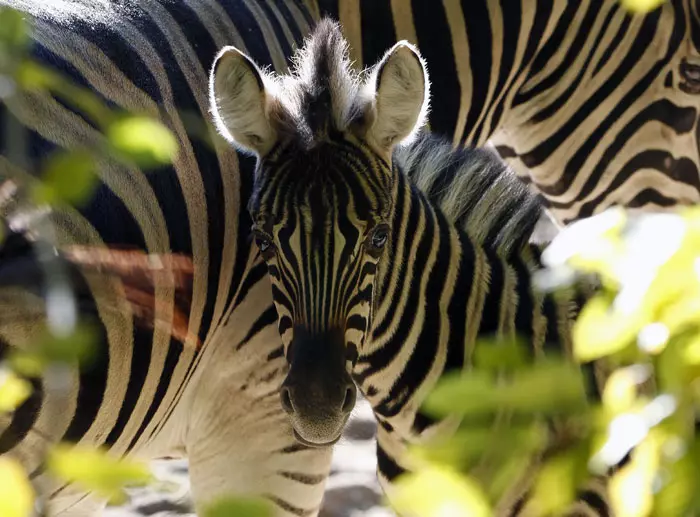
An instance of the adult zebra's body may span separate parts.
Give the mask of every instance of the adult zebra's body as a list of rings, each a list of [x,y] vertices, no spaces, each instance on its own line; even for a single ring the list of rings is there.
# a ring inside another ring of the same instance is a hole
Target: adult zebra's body
[[[428,105],[428,79],[420,55],[406,43],[396,44],[362,81],[352,73],[339,27],[323,20],[300,53],[294,73],[277,78],[260,71],[250,59],[231,46],[218,55],[211,77],[213,113],[220,132],[236,145],[259,156],[250,206],[256,241],[269,272],[279,328],[290,369],[280,390],[281,400],[301,444],[322,448],[337,441],[354,400],[354,381],[370,402],[379,421],[378,460],[380,477],[386,485],[405,469],[405,445],[432,433],[449,430],[454,421],[433,422],[418,410],[426,394],[444,372],[469,368],[475,342],[479,335],[524,336],[532,343],[532,357],[542,357],[550,346],[566,355],[570,350],[570,327],[577,305],[572,298],[554,298],[535,291],[530,273],[538,267],[538,250],[526,243],[542,208],[536,198],[496,158],[483,150],[451,151],[449,146],[424,137],[400,150],[395,147],[420,127]],[[606,511],[604,496],[595,483],[581,493],[574,510]],[[513,505],[523,498],[529,478],[515,484],[499,504],[499,511],[519,513]],[[594,369],[587,368],[589,382],[595,391]]]
[[[174,22],[194,40],[202,30],[244,45],[261,63],[282,71],[286,68],[284,59],[312,21],[325,14],[340,20],[357,66],[376,63],[386,48],[402,38],[418,46],[431,64],[435,81],[430,127],[459,144],[480,146],[490,140],[526,181],[531,181],[547,200],[552,213],[563,223],[598,212],[614,203],[640,209],[661,209],[700,201],[699,106],[700,76],[700,7],[696,0],[667,0],[660,8],[644,16],[627,13],[618,0],[550,0],[534,2],[525,0],[446,0],[437,4],[430,0],[374,0],[367,2],[340,0],[278,0],[272,3],[219,1],[197,10],[186,4],[164,8],[181,12]],[[117,18],[140,8],[130,1],[117,8],[115,2],[41,2],[37,0],[0,0],[46,16]],[[232,7],[240,7],[240,14],[229,14]]]
[[[630,15],[617,0],[543,0],[447,0],[439,3],[402,0],[359,2],[336,0],[319,0],[321,12],[339,19],[350,45],[352,60],[372,65],[397,38],[416,44],[430,64],[434,82],[434,98],[430,120],[431,129],[453,138],[455,144],[484,145],[489,138],[525,181],[531,181],[547,199],[551,210],[562,222],[592,215],[615,203],[648,210],[700,202],[700,124],[700,4],[693,0],[669,0],[647,15]]]

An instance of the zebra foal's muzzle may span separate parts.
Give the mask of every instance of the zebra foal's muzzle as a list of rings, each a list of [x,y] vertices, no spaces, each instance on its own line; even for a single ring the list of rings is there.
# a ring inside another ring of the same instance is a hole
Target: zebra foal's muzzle
[[[314,447],[330,446],[337,442],[356,401],[356,387],[346,368],[347,356],[342,332],[329,332],[317,335],[308,333],[305,329],[295,327],[294,336],[287,355],[291,367],[280,391],[281,402],[284,409],[289,415],[297,440],[302,444]]]

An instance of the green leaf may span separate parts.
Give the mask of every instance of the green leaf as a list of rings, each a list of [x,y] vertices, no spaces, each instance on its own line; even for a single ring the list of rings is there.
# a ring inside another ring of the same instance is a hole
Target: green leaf
[[[693,365],[700,365],[700,336],[695,336],[687,341],[683,350],[683,358],[686,364]]]
[[[612,372],[606,381],[602,396],[603,405],[611,417],[618,415],[631,410],[637,401],[637,386],[649,378],[651,372],[646,368],[640,365],[624,368],[620,368]]]
[[[117,152],[141,166],[157,166],[172,163],[178,151],[178,144],[173,134],[162,124],[156,120],[141,116],[122,117],[111,124],[107,129],[106,134],[111,144]]]
[[[698,500],[696,481],[698,474],[698,469],[690,457],[686,456],[672,463],[666,472],[665,481],[654,497],[654,515],[666,517],[680,517],[697,514],[690,511],[693,502]]]
[[[681,374],[684,370],[689,359],[687,354],[682,345],[685,341],[684,339],[676,339],[659,355],[655,365],[655,381],[659,389],[667,393],[679,393],[692,388]]]
[[[494,390],[494,382],[492,376],[484,372],[475,370],[464,374],[449,374],[442,377],[436,386],[427,397],[421,409],[434,416],[444,417],[454,413],[464,414],[489,412],[493,411],[498,398]]]
[[[148,484],[152,479],[151,473],[145,465],[132,461],[114,458],[104,451],[93,447],[59,444],[52,448],[47,457],[47,467],[52,474],[67,482],[73,482],[89,490],[93,490],[113,502],[119,502],[124,500],[123,487],[128,485],[135,486]]]
[[[49,92],[84,116],[97,126],[104,128],[115,118],[114,114],[99,96],[92,91],[76,84],[68,77],[50,68],[43,66],[39,63],[26,59],[20,64],[16,72],[16,80],[22,88],[30,91]]]
[[[700,493],[697,489],[697,480],[700,473],[700,437],[696,436],[688,441],[688,449],[678,460],[670,465],[668,473],[665,477],[667,481],[656,494],[655,501],[655,515],[673,517],[678,514],[683,516],[700,514]]]
[[[474,350],[473,361],[475,368],[496,371],[512,369],[517,369],[527,364],[528,360],[528,353],[524,341],[518,338],[512,339],[497,339],[499,338],[487,339],[483,338],[476,341],[476,345]]]
[[[661,6],[666,0],[621,0],[621,3],[626,9],[635,13],[644,14],[654,10]]]
[[[525,454],[520,453],[513,454],[504,462],[494,467],[490,473],[489,471],[487,476],[480,476],[480,478],[485,477],[483,484],[491,501],[499,501],[509,490],[513,488],[514,484],[521,480],[530,468],[534,459],[531,454]]]
[[[12,371],[2,368],[0,371],[0,412],[13,411],[23,402],[28,398],[32,391],[31,384],[19,377]]]
[[[584,446],[556,455],[545,462],[537,475],[530,503],[527,507],[532,511],[532,515],[561,515],[563,510],[574,501],[578,485],[583,481],[587,473],[587,450]]]
[[[8,361],[12,369],[23,376],[33,378],[37,378],[41,376],[46,366],[46,361],[44,360],[36,354],[22,350],[13,350],[8,357]]]
[[[399,514],[405,517],[428,517],[455,516],[488,517],[492,515],[487,498],[479,486],[468,478],[451,469],[442,467],[432,467],[413,474],[407,474],[399,478],[389,494],[389,501]]]
[[[56,336],[47,332],[39,347],[39,352],[47,361],[56,362],[64,362],[69,363],[77,361],[83,364],[88,363],[94,356],[94,349],[97,336],[95,327],[85,322],[82,322],[76,326],[73,332],[67,336]]]
[[[449,437],[436,438],[425,443],[412,448],[409,453],[419,461],[452,466],[467,471],[473,463],[483,460],[488,456],[488,461],[497,461],[505,459],[514,454],[528,453],[539,450],[546,445],[547,431],[537,422],[524,426],[510,425],[506,428],[490,425],[479,427],[465,426]]]
[[[270,502],[259,498],[237,497],[224,497],[205,507],[201,517],[272,517],[274,514],[274,510]]]
[[[581,311],[573,327],[574,355],[578,361],[587,362],[619,352],[633,343],[639,331],[651,318],[639,312],[624,316],[611,310],[611,300],[605,295],[598,295],[588,301]]]
[[[15,460],[3,456],[0,460],[0,515],[3,517],[31,517],[33,508],[34,493],[25,471],[21,465]]]
[[[609,483],[610,501],[613,514],[625,517],[646,517],[650,513],[653,503],[653,483],[659,465],[660,453],[660,441],[653,431],[635,448],[631,455],[631,460],[622,468],[613,475]]]
[[[37,342],[22,350],[13,351],[9,358],[9,362],[15,370],[29,377],[39,377],[49,363],[63,363],[71,365],[89,366],[94,358],[97,335],[95,326],[84,321],[76,326],[72,334],[65,336],[56,336],[45,328]]]
[[[98,179],[95,173],[95,166],[94,159],[88,151],[82,150],[59,153],[53,156],[48,162],[45,168],[42,180],[34,189],[34,201],[40,203],[54,204],[58,202],[63,202],[76,205],[82,205],[90,199],[98,183]]]
[[[658,321],[666,326],[671,334],[677,334],[689,329],[696,327],[700,321],[700,296],[682,296],[661,308],[660,314]]]
[[[533,365],[530,369],[514,373],[510,381],[502,380],[497,383],[494,377],[478,371],[473,371],[466,374],[456,374],[445,376],[427,398],[423,408],[426,412],[441,418],[453,414],[464,415],[508,411],[555,414],[581,411],[586,405],[586,400],[582,377],[578,366],[567,362],[554,362],[549,360]]]
[[[18,67],[16,74],[16,78],[20,86],[25,89],[32,91],[52,90],[60,83],[60,79],[56,72],[33,61],[27,60]]]
[[[24,48],[29,40],[28,35],[27,25],[24,19],[24,15],[18,11],[10,8],[0,6],[0,50],[4,47],[9,51],[15,51]]]

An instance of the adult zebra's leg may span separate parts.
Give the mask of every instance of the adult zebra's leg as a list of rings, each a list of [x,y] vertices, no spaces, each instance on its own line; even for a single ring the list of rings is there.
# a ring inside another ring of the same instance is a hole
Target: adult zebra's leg
[[[200,512],[205,505],[224,495],[260,495],[273,502],[280,516],[315,516],[322,500],[326,477],[330,470],[332,448],[309,448],[298,443],[280,402],[279,389],[288,368],[282,354],[279,334],[274,324],[269,325],[249,341],[250,330],[245,323],[256,318],[232,318],[237,324],[223,328],[220,336],[205,348],[199,376],[186,404],[188,426],[185,439],[190,465],[190,476],[196,509]],[[243,305],[255,309],[250,298]]]

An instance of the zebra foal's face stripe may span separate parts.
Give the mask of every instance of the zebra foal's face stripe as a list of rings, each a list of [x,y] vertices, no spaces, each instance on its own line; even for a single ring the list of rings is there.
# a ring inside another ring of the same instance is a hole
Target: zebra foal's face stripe
[[[260,162],[256,182],[257,188],[251,206],[256,244],[268,267],[274,301],[278,314],[278,324],[290,370],[282,389],[282,401],[291,418],[298,440],[308,445],[326,445],[337,440],[355,402],[355,387],[349,374],[371,326],[371,309],[375,287],[377,267],[389,242],[392,189],[392,176],[389,166],[376,158],[360,142],[351,147],[344,138],[337,141],[330,139],[313,150],[300,153],[295,145],[282,146]]]
[[[369,323],[377,265],[389,240],[391,199],[391,170],[359,145],[355,149],[341,142],[329,141],[312,152],[299,155],[293,148],[278,151],[260,163],[258,181],[260,186],[252,206],[256,242],[268,266],[273,285],[273,296],[279,315],[279,330],[287,351],[293,339],[295,328],[303,328],[310,333],[341,332],[348,347],[356,350],[362,346]]]

